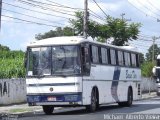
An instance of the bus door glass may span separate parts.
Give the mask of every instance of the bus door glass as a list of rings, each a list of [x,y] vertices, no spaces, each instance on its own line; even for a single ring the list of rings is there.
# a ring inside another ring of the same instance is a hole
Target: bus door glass
[[[81,61],[82,65],[83,75],[89,75],[90,73],[90,59],[89,48],[89,44],[82,44],[81,47]]]

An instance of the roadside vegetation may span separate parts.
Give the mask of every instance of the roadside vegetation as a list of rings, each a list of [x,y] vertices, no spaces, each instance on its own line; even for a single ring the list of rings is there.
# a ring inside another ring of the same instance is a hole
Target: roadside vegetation
[[[24,60],[24,52],[22,51],[11,51],[8,47],[0,45],[0,79],[9,78],[21,78],[25,77],[25,73],[24,62],[23,64]]]

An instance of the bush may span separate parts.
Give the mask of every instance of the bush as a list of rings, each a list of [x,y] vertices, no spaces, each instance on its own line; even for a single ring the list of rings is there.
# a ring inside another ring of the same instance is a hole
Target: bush
[[[25,77],[25,73],[24,62],[23,64],[24,60],[24,52],[20,51],[0,51],[0,79],[7,78],[21,78]]]

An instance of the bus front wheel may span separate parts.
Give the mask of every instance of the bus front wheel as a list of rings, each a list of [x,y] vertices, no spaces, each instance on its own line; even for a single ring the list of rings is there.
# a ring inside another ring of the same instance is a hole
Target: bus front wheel
[[[96,111],[96,110],[98,106],[97,103],[98,105],[98,97],[95,90],[92,90],[91,97],[91,101],[90,105],[88,105],[87,104],[86,109],[88,112],[92,112]]]
[[[47,115],[51,115],[53,113],[54,107],[53,106],[45,105],[47,106],[42,106],[43,110],[43,112]]]

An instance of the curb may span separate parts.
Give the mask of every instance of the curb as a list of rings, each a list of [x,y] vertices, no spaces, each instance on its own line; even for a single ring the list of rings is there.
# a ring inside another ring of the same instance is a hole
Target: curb
[[[139,100],[145,100],[145,99],[157,97],[157,93],[155,92],[151,93],[150,94],[148,93],[142,94],[142,98]]]

